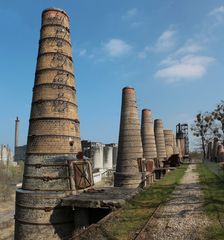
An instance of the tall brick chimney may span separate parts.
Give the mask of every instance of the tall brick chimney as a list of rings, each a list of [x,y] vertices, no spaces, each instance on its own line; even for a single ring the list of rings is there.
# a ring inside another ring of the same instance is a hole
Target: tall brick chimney
[[[154,122],[154,127],[155,137],[157,152],[157,157],[161,167],[163,166],[163,162],[166,158],[166,154],[165,141],[163,127],[163,123],[161,119],[156,119]]]
[[[119,140],[118,149],[118,155],[117,160],[116,171],[114,175],[114,186],[117,187],[135,188],[139,186],[141,182],[141,174],[139,171],[137,159],[143,157],[143,152],[141,138],[141,133],[138,115],[136,103],[136,99],[135,92],[134,88],[128,87],[123,88],[122,97],[121,115],[120,124]]]
[[[165,146],[166,150],[166,154],[167,158],[171,157],[174,153],[174,146],[173,131],[169,129],[164,129]]]
[[[74,71],[71,42],[69,27],[69,16],[61,9],[50,8],[43,11],[42,16],[42,24],[40,34],[39,49],[36,68],[35,81],[34,85],[27,145],[27,149],[22,188],[17,190],[16,197],[15,232],[15,239],[21,240],[34,239],[67,239],[66,237],[71,236],[73,229],[73,214],[70,208],[62,207],[60,204],[61,198],[71,193],[71,186],[67,161],[76,158],[76,154],[81,151],[79,121],[77,108],[76,91],[74,80]]]
[[[152,114],[151,110],[147,109],[143,109],[142,112],[141,127],[141,131],[143,150],[143,156],[146,160],[151,161],[152,161],[156,164],[157,153],[156,148],[154,131],[153,124]]]

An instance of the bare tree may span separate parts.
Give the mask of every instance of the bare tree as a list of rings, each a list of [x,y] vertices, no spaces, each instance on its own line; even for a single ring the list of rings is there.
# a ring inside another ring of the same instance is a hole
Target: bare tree
[[[222,100],[216,107],[212,113],[211,114],[212,119],[213,123],[217,124],[216,125],[216,128],[213,129],[215,136],[219,138],[221,140],[223,140],[224,130],[224,100]]]
[[[212,131],[213,132],[211,127],[213,122],[213,119],[209,113],[201,113],[201,112],[196,115],[194,122],[191,127],[191,131],[192,131],[194,136],[200,138],[201,144],[201,148],[203,153],[203,157],[205,160],[206,156],[206,146],[211,136]]]

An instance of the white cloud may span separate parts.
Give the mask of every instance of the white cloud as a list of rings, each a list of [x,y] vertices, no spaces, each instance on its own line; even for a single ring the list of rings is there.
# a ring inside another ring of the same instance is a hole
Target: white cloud
[[[206,56],[199,54],[203,49],[203,46],[198,44],[197,42],[192,40],[188,40],[184,45],[175,51],[175,52],[164,59],[159,64],[160,68],[155,74],[155,78],[163,78],[171,82],[175,82],[183,80],[191,80],[198,79],[204,76],[207,71],[208,66],[216,60],[212,57]]]
[[[137,15],[138,10],[136,9],[138,8],[132,8],[134,9],[130,9],[127,13],[127,15],[132,17],[133,16]]]
[[[124,20],[130,19],[134,17],[138,14],[138,9],[136,8],[131,8],[133,9],[129,9],[122,17],[123,21]]]
[[[208,65],[213,62],[215,61],[215,59],[211,57],[206,56],[192,55],[186,55],[179,58],[173,59],[173,61],[167,61],[167,66],[157,71],[155,75],[156,78],[164,78],[168,79],[168,82],[177,82],[181,80],[191,80],[200,78],[206,73]]]
[[[221,6],[216,8],[214,8],[208,15],[213,17],[215,18],[215,22],[214,26],[216,26],[220,24],[224,23],[224,5]]]
[[[215,15],[224,14],[224,5],[213,9],[209,14],[209,15],[213,16],[211,15]]]
[[[175,54],[181,54],[194,53],[198,52],[202,50],[202,46],[199,46],[198,44],[191,42],[186,43],[183,47],[182,47],[177,50]]]
[[[172,49],[175,45],[176,41],[175,37],[176,33],[176,31],[172,30],[167,30],[163,32],[158,39],[155,45],[155,50],[158,51],[166,51]]]
[[[80,49],[79,56],[81,57],[86,55],[87,51],[86,49],[82,49],[81,51]]]
[[[150,48],[146,46],[143,51],[142,51],[138,53],[138,58],[143,59],[145,59],[146,58],[148,54],[151,50]]]
[[[184,56],[181,60],[181,62],[182,62],[186,64],[195,65],[199,65],[206,66],[215,60],[214,58],[206,56],[189,55],[188,55]]]
[[[175,46],[176,42],[176,33],[178,33],[174,30],[171,30],[171,26],[172,27],[171,25],[168,30],[164,31],[159,37],[154,45],[155,46],[147,46],[141,51],[137,55],[139,59],[144,59],[148,56],[150,52],[164,52],[170,50]]]
[[[177,62],[175,58],[173,57],[175,56],[168,56],[168,57],[162,60],[159,64],[159,66],[167,65],[171,65],[176,63]]]
[[[142,21],[136,21],[132,23],[131,24],[130,26],[134,28],[136,28],[142,25],[143,25],[144,22]]]
[[[187,43],[178,49],[172,54],[168,56],[168,57],[161,61],[159,65],[161,66],[164,65],[170,65],[176,63],[178,57],[180,57],[184,55],[194,54],[200,52],[203,48],[203,47],[196,43],[191,40],[189,41],[187,41]]]
[[[106,43],[104,45],[104,49],[107,53],[109,56],[114,57],[119,57],[125,55],[130,52],[130,51],[132,48],[133,47],[124,41],[120,39],[117,39],[113,38],[115,39],[111,39]]]
[[[157,71],[155,76],[158,78],[168,78],[169,80],[169,82],[175,82],[180,80],[181,79],[186,79],[199,78],[204,75],[205,71],[205,69],[203,66],[199,65],[195,65],[180,63],[181,64],[176,64],[163,69]]]

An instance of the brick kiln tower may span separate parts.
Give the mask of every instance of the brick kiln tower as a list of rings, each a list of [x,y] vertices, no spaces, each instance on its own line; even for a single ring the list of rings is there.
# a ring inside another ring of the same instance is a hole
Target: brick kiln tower
[[[154,127],[155,137],[157,152],[157,157],[161,167],[163,166],[163,162],[162,161],[166,159],[166,154],[165,141],[163,128],[163,124],[161,119],[156,119],[154,122]]]
[[[141,172],[140,174],[137,160],[142,159],[143,155],[143,151],[142,147],[140,126],[139,122],[137,109],[135,92],[134,88],[128,87],[123,88],[122,97],[121,115],[120,124],[119,140],[118,149],[118,155],[117,160],[116,171],[114,174],[114,186],[117,187],[135,188],[139,186],[141,182]]]
[[[142,110],[141,129],[141,133],[143,149],[143,156],[146,160],[147,161],[152,161],[152,163],[156,162],[157,154],[155,140],[154,130],[153,125],[152,112],[148,109],[144,109]]]
[[[76,158],[76,154],[81,151],[79,124],[77,109],[76,92],[74,81],[74,69],[72,57],[72,51],[69,27],[69,17],[63,10],[50,8],[43,11],[42,16],[42,25],[40,33],[39,49],[36,68],[35,81],[34,85],[27,145],[27,149],[22,189],[17,190],[16,197],[15,232],[15,239],[21,240],[28,239],[63,239],[71,235],[73,230],[73,214],[70,208],[63,207],[59,204],[61,198],[71,193],[71,182],[69,176],[69,172],[68,161]]]
[[[179,148],[177,147],[176,138],[176,134],[173,134],[173,148],[174,154],[179,154]]]
[[[173,131],[168,129],[165,129],[164,132],[165,143],[166,153],[167,158],[171,157],[174,153],[174,144]]]

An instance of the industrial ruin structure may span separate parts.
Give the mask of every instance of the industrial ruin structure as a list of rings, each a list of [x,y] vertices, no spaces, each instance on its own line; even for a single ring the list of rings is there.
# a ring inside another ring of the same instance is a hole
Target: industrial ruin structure
[[[153,124],[152,114],[151,110],[147,109],[143,109],[142,111],[141,128],[141,133],[143,149],[143,158],[145,159],[146,163],[146,170],[150,171],[148,172],[153,172],[154,169],[156,164],[157,157],[157,153],[155,139]]]
[[[110,169],[114,169],[116,166],[117,157],[118,145],[114,143],[106,144],[105,144],[98,142],[94,142],[86,140],[82,140],[81,142],[82,146],[82,151],[84,155],[90,159],[91,159],[92,163],[93,169],[99,169],[103,170]]]
[[[174,153],[174,144],[173,131],[168,129],[164,129],[164,136],[165,142],[166,154],[167,158],[171,157]]]
[[[15,137],[14,150],[14,154],[16,151],[16,147],[18,147],[18,143],[19,133],[19,121],[18,117],[16,117],[15,124]]]
[[[177,145],[179,149],[179,153],[180,157],[184,159],[185,158],[189,158],[189,145],[188,128],[188,124],[180,124],[180,123],[176,125],[176,137]]]
[[[94,183],[100,182],[101,181],[106,178],[108,179],[110,177],[111,180],[114,171],[116,167],[117,155],[118,149],[118,145],[114,143],[106,144],[105,144],[98,142],[94,142],[86,140],[82,140],[81,142],[82,146],[82,150],[84,157],[87,157],[91,163],[93,170],[93,175]]]
[[[179,154],[179,148],[177,146],[176,134],[173,134],[173,148],[174,154]]]
[[[118,155],[117,160],[116,171],[114,174],[114,187],[121,187],[134,188],[138,187],[141,183],[142,179],[142,175],[140,171],[139,172],[138,159],[143,159],[143,150],[142,146],[140,125],[138,117],[135,92],[134,88],[130,87],[124,87],[122,93],[122,103],[121,110],[120,127],[118,149]]]
[[[206,148],[207,148],[206,155],[206,160],[212,161],[215,162],[224,162],[224,146],[223,141],[220,140],[216,137],[215,137],[207,143]]]
[[[157,119],[154,121],[154,125],[155,139],[157,152],[158,166],[156,167],[161,167],[163,166],[163,162],[165,161],[167,157],[166,152],[165,141],[164,134],[163,123],[161,119]]]
[[[98,221],[110,212],[138,193],[140,187],[144,186],[149,171],[153,177],[154,171],[170,170],[163,167],[163,162],[167,160],[167,157],[177,152],[172,131],[163,130],[163,121],[157,118],[153,127],[152,112],[146,108],[142,112],[142,118],[141,127],[139,121],[136,100],[135,89],[131,87],[123,87],[121,110],[119,138],[119,144],[102,144],[83,141],[81,146],[79,121],[71,43],[69,27],[69,17],[62,9],[50,8],[43,11],[38,54],[32,100],[22,188],[16,190],[15,233],[15,240],[71,239],[77,229],[84,228]],[[93,189],[93,174],[90,161],[93,161],[93,169],[108,169],[112,171],[116,167],[114,175],[114,187],[100,189]],[[18,152],[18,135],[19,121],[17,117],[15,128],[15,152]]]
[[[15,135],[14,142],[15,140],[14,147],[14,161],[17,162],[21,161],[25,161],[26,155],[26,153],[27,145],[24,145],[20,146],[19,143],[19,122],[20,122],[18,117],[16,117],[15,124]]]
[[[77,154],[81,151],[81,146],[75,84],[74,81],[74,69],[72,55],[71,41],[69,27],[69,17],[63,10],[50,8],[43,11],[38,54],[30,118],[25,166],[22,187],[16,191],[15,235],[15,239],[21,240],[30,239],[61,239],[72,235],[73,230],[73,214],[70,207],[62,207],[60,204],[62,197],[69,195],[74,188],[74,183],[71,179],[71,172],[69,161],[77,158]]]
[[[5,165],[9,165],[13,163],[13,154],[9,146],[10,145],[0,144],[0,163],[4,164]]]

